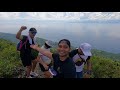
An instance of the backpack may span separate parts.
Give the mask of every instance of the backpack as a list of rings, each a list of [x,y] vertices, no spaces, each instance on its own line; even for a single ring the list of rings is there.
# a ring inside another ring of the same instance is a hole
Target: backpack
[[[82,61],[79,61],[75,62],[75,65],[80,66],[84,63],[84,66],[86,64],[87,60],[91,59],[90,58],[90,57],[89,55],[87,59],[86,60],[86,61],[78,54],[81,60]]]
[[[28,36],[25,41],[21,40],[20,41],[17,45],[17,51],[21,51],[22,48],[25,44],[25,50],[26,48],[26,44],[28,40]]]
[[[80,56],[79,54],[80,60],[76,61],[75,64],[76,66],[80,66],[84,63],[85,65],[86,61],[82,58]]]

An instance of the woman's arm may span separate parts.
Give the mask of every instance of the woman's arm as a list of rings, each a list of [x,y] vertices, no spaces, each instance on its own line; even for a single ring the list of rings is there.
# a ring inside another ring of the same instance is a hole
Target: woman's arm
[[[42,54],[46,56],[51,59],[54,59],[52,57],[52,53],[49,51],[45,51],[47,50],[42,49],[39,47],[37,46],[39,45],[30,45],[30,47],[38,51]]]

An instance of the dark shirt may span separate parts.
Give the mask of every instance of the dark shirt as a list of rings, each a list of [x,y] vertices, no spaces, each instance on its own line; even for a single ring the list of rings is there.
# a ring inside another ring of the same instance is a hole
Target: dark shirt
[[[32,38],[32,44],[35,44],[33,40]]]
[[[31,52],[31,50],[29,40],[26,41],[28,42],[24,45],[23,46],[21,50],[21,54],[30,54]],[[23,36],[22,42],[25,42],[28,37],[27,36]]]
[[[54,69],[55,70],[57,71],[57,76],[54,77],[58,78],[75,78],[76,76],[76,70],[75,65],[73,61],[70,57],[66,58],[66,60],[62,61],[60,60],[59,55],[60,54],[55,53],[57,54],[52,54],[52,55],[54,62],[53,66],[54,65],[53,67]]]
[[[73,58],[77,53],[78,55],[78,49],[74,49],[76,50],[72,50],[69,54],[69,57]]]
[[[30,45],[29,40],[26,41],[28,42],[24,45],[23,46],[21,50],[21,53],[25,54],[26,52],[26,54],[31,53],[31,48],[30,47],[31,43]],[[28,36],[23,35],[22,43],[23,42],[25,42],[28,37]],[[32,38],[32,44],[35,44],[33,40]]]

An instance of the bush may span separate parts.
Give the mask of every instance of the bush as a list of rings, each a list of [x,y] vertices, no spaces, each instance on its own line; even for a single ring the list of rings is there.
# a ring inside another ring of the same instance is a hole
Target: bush
[[[0,60],[0,77],[6,77],[7,78],[14,77],[14,76],[16,72],[16,68],[22,66],[21,63],[19,56],[19,52],[16,51],[16,47],[15,44],[11,43],[10,42],[5,40],[1,40],[0,47],[1,45],[0,50],[1,48],[0,57],[1,55]]]
[[[120,78],[120,61],[115,61],[107,58],[97,57],[99,56],[95,56],[91,58],[92,63],[93,77],[94,78]]]

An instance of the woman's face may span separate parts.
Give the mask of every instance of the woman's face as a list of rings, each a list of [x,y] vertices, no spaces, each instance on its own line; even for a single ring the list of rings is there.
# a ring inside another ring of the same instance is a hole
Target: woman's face
[[[60,56],[60,57],[64,57],[69,55],[70,49],[70,48],[67,44],[63,42],[62,44],[62,42],[58,44],[58,46],[57,50]]]

